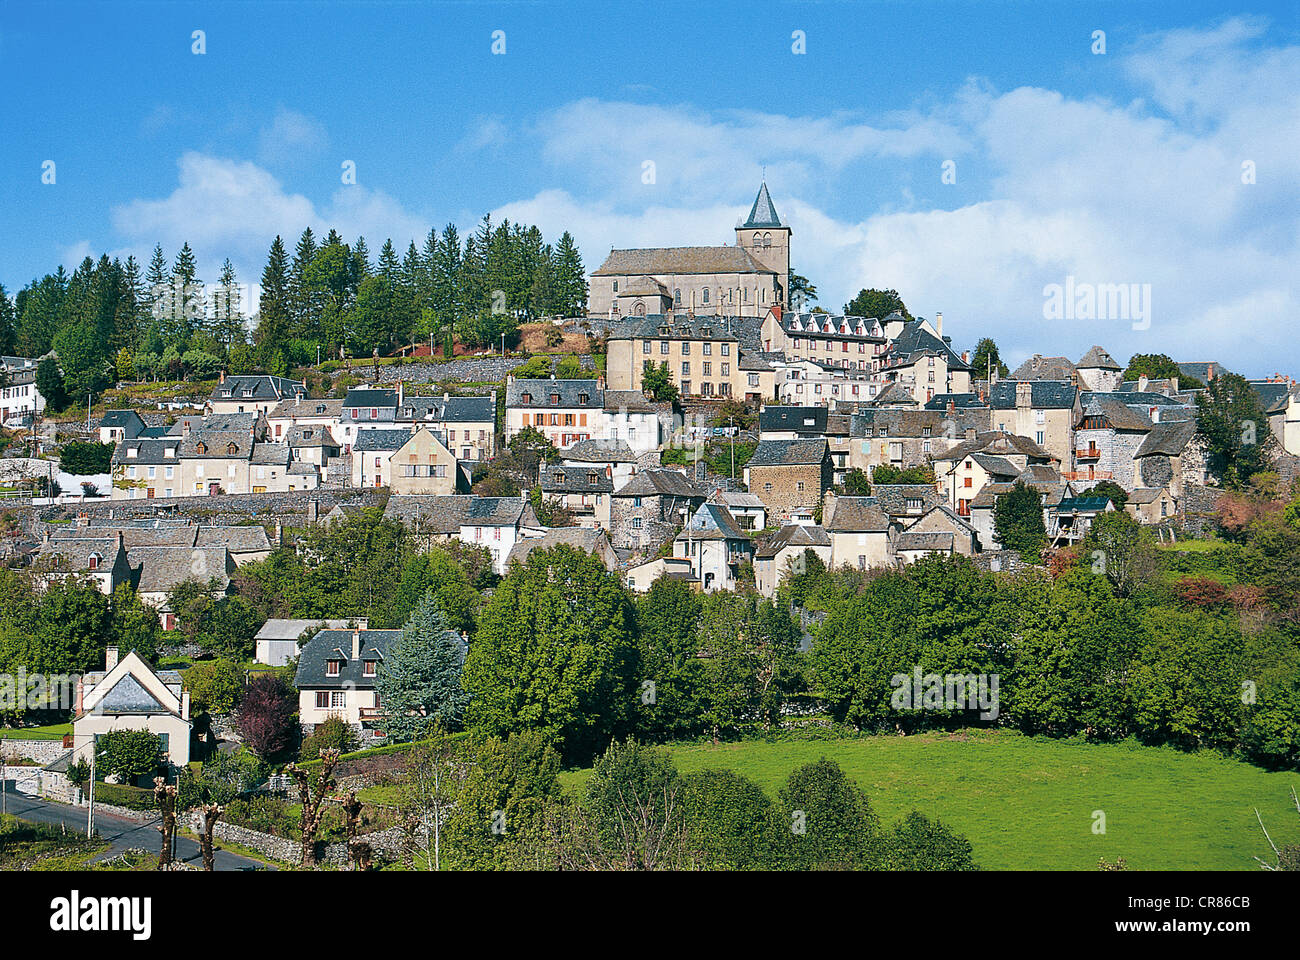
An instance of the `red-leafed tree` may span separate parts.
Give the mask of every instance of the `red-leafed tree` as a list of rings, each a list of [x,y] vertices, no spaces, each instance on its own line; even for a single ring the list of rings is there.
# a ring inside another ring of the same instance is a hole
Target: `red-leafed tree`
[[[1201,576],[1182,578],[1176,586],[1179,596],[1183,603],[1196,606],[1216,606],[1228,602],[1228,592],[1226,587],[1220,582],[1209,577]]]
[[[260,757],[269,758],[282,754],[293,747],[297,730],[295,718],[296,703],[293,691],[283,678],[270,674],[264,674],[252,680],[247,687],[235,720],[236,729],[247,746]]]

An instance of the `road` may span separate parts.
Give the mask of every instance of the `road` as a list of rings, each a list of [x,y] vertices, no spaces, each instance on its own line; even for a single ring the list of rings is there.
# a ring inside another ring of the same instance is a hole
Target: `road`
[[[100,858],[112,858],[131,848],[142,849],[156,854],[160,851],[162,838],[157,819],[138,821],[106,813],[97,809],[95,816],[96,831],[102,839],[110,843],[110,847]],[[84,833],[87,823],[87,809],[37,799],[9,790],[7,796],[7,812],[21,819],[37,823],[66,824],[70,832]],[[262,862],[217,849],[214,856],[215,869],[221,871],[243,871],[269,869]],[[201,867],[201,852],[197,842],[185,836],[177,836],[176,858]]]

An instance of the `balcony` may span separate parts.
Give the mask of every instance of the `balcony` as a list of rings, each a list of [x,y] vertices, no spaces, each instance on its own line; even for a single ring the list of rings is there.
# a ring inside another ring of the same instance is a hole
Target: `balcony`
[[[1066,471],[1061,473],[1062,479],[1066,481],[1092,481],[1113,480],[1113,473],[1109,471],[1105,471],[1090,469],[1078,471]]]
[[[1088,448],[1075,450],[1075,456],[1076,460],[1096,460],[1100,458],[1101,454],[1101,450],[1093,445]]]

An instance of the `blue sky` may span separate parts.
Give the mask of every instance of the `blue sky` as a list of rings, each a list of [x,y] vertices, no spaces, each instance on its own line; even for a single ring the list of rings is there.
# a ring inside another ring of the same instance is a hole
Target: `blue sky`
[[[818,285],[824,306],[837,309],[863,285],[897,287],[916,314],[941,312],[958,348],[992,333],[1011,362],[1035,352],[1079,356],[1095,341],[1124,361],[1131,352],[1165,352],[1182,359],[1216,359],[1248,375],[1300,371],[1295,326],[1300,306],[1300,5],[1199,3],[225,3],[23,4],[0,6],[0,75],[7,93],[0,147],[0,281],[12,292],[60,262],[71,268],[87,253],[147,256],[158,241],[170,257],[188,239],[208,281],[228,255],[246,282],[256,282],[275,233],[292,243],[305,225],[365,236],[374,253],[387,235],[401,246],[450,220],[469,230],[485,211],[537,223],[550,239],[570,228],[593,270],[610,247],[730,242],[764,172],[778,210],[794,229],[794,267]],[[1151,284],[1151,321],[1044,321],[1044,285],[1076,282]],[[340,183],[341,163],[356,162],[357,184]],[[505,30],[506,54],[491,54],[493,30]],[[56,184],[41,184],[43,161],[56,161]],[[193,30],[205,31],[206,54],[191,53]],[[791,52],[794,30],[805,33],[807,54]],[[1105,30],[1106,53],[1093,54],[1093,31]],[[654,183],[642,182],[645,161],[654,162]],[[948,160],[957,182],[941,181]]]

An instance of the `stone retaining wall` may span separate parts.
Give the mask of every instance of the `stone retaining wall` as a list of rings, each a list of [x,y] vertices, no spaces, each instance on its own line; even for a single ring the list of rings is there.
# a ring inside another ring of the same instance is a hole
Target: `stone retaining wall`
[[[306,525],[309,501],[316,499],[321,519],[339,503],[359,503],[366,507],[383,505],[386,491],[370,489],[349,489],[338,487],[313,490],[258,494],[227,494],[211,497],[193,497],[106,501],[94,504],[81,504],[43,508],[38,512],[35,532],[38,538],[50,521],[75,519],[80,512],[99,519],[145,518],[160,515],[193,518],[205,524],[238,524],[252,519],[272,526],[277,520],[294,525]],[[67,525],[58,525],[65,531]]]
[[[301,855],[301,846],[299,841],[269,834],[218,820],[213,832],[216,839],[234,843],[284,863],[297,863]],[[404,837],[399,827],[364,835],[358,839],[369,845],[375,857],[382,859],[399,859],[403,853]],[[317,844],[317,857],[323,863],[338,866],[347,866],[350,862],[346,842]],[[201,815],[194,813],[190,826],[197,834],[202,832]]]
[[[48,765],[70,751],[63,746],[62,739],[49,740],[0,739],[0,756],[13,760],[25,758],[33,760],[42,765]]]

